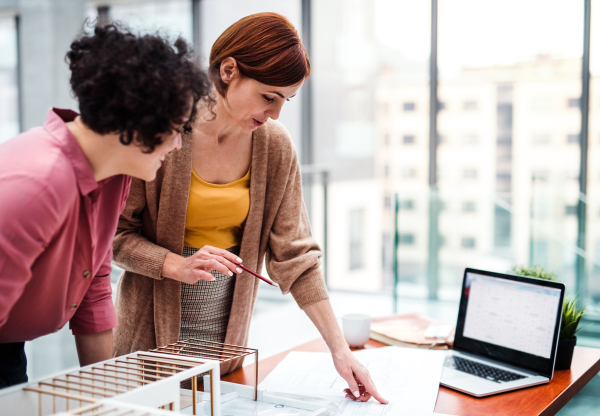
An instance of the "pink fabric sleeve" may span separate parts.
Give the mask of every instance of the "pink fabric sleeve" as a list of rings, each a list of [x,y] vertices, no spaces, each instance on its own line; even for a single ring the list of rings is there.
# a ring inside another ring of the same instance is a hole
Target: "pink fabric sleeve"
[[[31,267],[36,259],[43,251],[51,239],[60,222],[58,198],[46,187],[36,181],[36,179],[25,175],[9,175],[0,177],[0,241],[0,328],[4,325],[12,308],[22,294],[26,285],[32,277]]]
[[[76,312],[70,321],[70,325],[73,335],[86,335],[101,332],[116,327],[118,324],[117,318],[112,299],[112,289],[110,281],[110,259],[112,256],[112,251],[110,248],[107,254],[108,262],[108,274],[103,276],[99,273],[93,278],[89,287]],[[104,263],[100,270],[106,270]]]

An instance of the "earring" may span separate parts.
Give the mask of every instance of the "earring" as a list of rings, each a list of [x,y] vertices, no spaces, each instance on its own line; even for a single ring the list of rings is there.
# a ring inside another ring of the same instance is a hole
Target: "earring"
[[[224,80],[224,81],[227,85],[229,81],[228,80]]]

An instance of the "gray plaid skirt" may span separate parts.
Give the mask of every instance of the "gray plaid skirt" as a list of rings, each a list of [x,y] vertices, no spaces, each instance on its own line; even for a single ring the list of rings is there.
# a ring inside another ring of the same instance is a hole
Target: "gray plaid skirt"
[[[181,283],[181,323],[179,340],[194,338],[207,341],[224,342],[232,304],[236,274],[231,277],[217,271],[213,270],[214,281],[200,280],[194,284]],[[184,246],[182,256],[189,257],[200,249]],[[239,245],[226,250],[239,256]]]

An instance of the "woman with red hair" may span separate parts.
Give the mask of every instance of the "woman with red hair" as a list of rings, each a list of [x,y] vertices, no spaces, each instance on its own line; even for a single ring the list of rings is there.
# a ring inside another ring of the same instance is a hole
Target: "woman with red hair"
[[[321,251],[313,238],[302,197],[301,176],[297,156],[288,132],[277,120],[284,103],[295,95],[310,72],[309,58],[296,31],[287,19],[275,13],[261,13],[246,17],[230,26],[217,40],[211,49],[209,73],[214,89],[214,105],[205,103],[198,108],[199,115],[191,133],[183,136],[182,150],[168,155],[155,180],[150,182],[134,179],[113,245],[115,262],[126,271],[120,279],[116,304],[120,325],[115,331],[114,349],[117,355],[148,349],[191,338],[240,345],[247,345],[249,326],[260,281],[238,267],[242,260],[246,267],[259,273],[264,262],[270,276],[285,294],[289,292],[317,327],[330,349],[336,369],[348,383],[347,396],[364,402],[372,396],[382,403],[386,402],[378,393],[366,369],[353,355],[343,337],[330,304],[320,268]],[[221,371],[227,373],[240,366],[243,360],[223,364]]]

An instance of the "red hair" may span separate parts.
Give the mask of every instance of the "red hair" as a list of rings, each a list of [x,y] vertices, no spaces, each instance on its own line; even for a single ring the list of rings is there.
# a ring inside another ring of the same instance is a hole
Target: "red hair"
[[[216,89],[221,96],[226,96],[227,86],[220,77],[220,68],[222,61],[229,57],[233,57],[236,61],[241,76],[248,77],[266,85],[283,87],[294,85],[302,81],[310,75],[310,64],[308,55],[296,30],[286,18],[276,13],[258,13],[243,18],[230,26],[221,34],[212,47],[209,62],[209,75]]]

